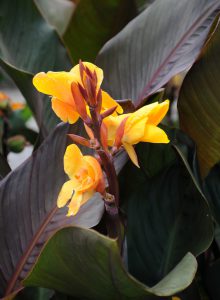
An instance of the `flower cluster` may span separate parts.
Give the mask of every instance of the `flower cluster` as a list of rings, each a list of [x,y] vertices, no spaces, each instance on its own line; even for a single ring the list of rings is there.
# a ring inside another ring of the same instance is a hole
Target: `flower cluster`
[[[50,72],[46,73],[42,72],[36,75],[33,80],[35,87],[41,92],[52,96],[52,107],[54,111],[61,120],[73,124],[80,118],[83,120],[89,139],[75,135],[69,135],[73,141],[88,147],[95,149],[101,163],[95,158],[91,156],[83,156],[78,147],[74,144],[67,147],[64,157],[64,169],[70,180],[63,185],[58,198],[58,207],[65,206],[70,199],[68,215],[75,215],[83,204],[90,199],[95,192],[101,193],[105,197],[110,194],[116,202],[117,195],[117,186],[112,178],[116,176],[112,160],[113,153],[117,152],[119,149],[124,148],[135,165],[139,167],[138,159],[134,149],[134,145],[140,142],[161,143],[168,143],[169,140],[165,132],[157,126],[165,116],[169,108],[169,101],[167,100],[161,103],[156,102],[145,106],[132,113],[123,114],[123,109],[109,94],[101,89],[101,84],[103,80],[103,71],[89,62],[81,62],[68,72]],[[106,191],[102,167],[105,171],[109,186],[108,193]]]

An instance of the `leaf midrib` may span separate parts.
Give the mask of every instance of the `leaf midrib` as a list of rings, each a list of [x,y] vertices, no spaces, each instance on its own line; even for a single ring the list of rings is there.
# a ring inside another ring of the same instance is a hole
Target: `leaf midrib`
[[[138,108],[142,106],[142,102],[143,98],[146,98],[146,96],[150,96],[147,93],[150,88],[152,84],[159,75],[161,71],[167,64],[172,56],[182,45],[184,43],[188,36],[190,36],[193,32],[195,27],[197,27],[198,28],[204,21],[209,13],[210,9],[216,9],[218,8],[220,4],[218,3],[217,3],[209,6],[205,11],[191,26],[188,30],[182,37],[175,47],[173,49],[168,55],[163,62],[157,69],[153,75],[152,79],[151,79],[142,91],[138,97],[137,103],[136,107]]]
[[[12,292],[14,288],[18,278],[26,262],[33,250],[36,244],[39,240],[45,229],[53,217],[56,213],[58,209],[58,208],[56,205],[52,210],[46,217],[44,221],[41,225],[38,230],[33,237],[31,241],[27,247],[26,250],[18,262],[14,272],[11,278],[8,283],[5,294],[5,296],[7,296]]]

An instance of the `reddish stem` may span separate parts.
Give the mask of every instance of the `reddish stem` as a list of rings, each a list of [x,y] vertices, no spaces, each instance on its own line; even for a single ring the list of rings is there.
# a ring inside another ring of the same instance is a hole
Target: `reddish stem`
[[[101,134],[101,130],[102,118],[97,112],[96,108],[90,107],[90,111],[92,122],[92,127],[95,138],[99,141],[100,147],[97,151],[102,162],[104,170],[106,174],[108,182],[109,188],[108,186],[108,191],[113,197],[113,201],[109,202],[105,200],[106,216],[107,228],[109,236],[113,238],[118,238],[118,243],[121,248],[123,237],[122,239],[123,226],[119,216],[119,189],[117,176],[115,168],[113,162],[113,158],[110,153],[106,151],[104,146],[102,145]]]

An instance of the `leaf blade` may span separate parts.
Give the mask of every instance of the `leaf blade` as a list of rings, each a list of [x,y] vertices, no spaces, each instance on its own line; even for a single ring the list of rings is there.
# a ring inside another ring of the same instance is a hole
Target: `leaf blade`
[[[159,0],[152,4],[141,14],[133,20],[116,36],[111,41],[107,42],[100,52],[97,58],[97,63],[104,69],[105,75],[104,88],[117,99],[132,99],[136,106],[141,106],[144,97],[148,96],[164,85],[173,75],[189,67],[195,60],[203,44],[212,23],[219,10],[220,6],[219,2],[215,0],[211,1],[204,0],[202,1],[194,0],[190,2],[186,0],[182,1],[170,0],[165,1]],[[182,18],[183,13],[187,18]],[[178,30],[175,25],[178,24]],[[170,7],[174,8],[171,11]]]

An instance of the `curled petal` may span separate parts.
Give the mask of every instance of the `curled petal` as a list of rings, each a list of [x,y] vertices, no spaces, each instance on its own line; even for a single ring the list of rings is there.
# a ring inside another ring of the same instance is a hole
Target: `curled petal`
[[[139,168],[140,168],[138,161],[138,160],[134,147],[132,145],[125,143],[123,143],[123,145],[129,156],[132,162]]]
[[[139,118],[137,117],[134,122],[134,118],[128,117],[128,118],[125,124],[124,132],[124,136],[122,137],[122,141],[131,144],[135,144],[139,142],[144,135],[145,131],[145,127],[147,122],[147,116],[143,116],[145,117]]]
[[[123,109],[120,104],[119,104],[107,93],[108,92],[102,91],[102,109],[104,110],[117,106],[116,111],[118,114],[122,114],[123,113]],[[116,113],[113,115],[117,115]]]
[[[34,86],[38,89],[37,90],[45,94],[47,94],[55,97],[71,105],[73,101],[72,99],[71,90],[70,88],[71,82],[75,80],[75,76],[69,72],[46,72],[48,73],[41,72],[34,76],[33,81]]]
[[[148,124],[147,124],[145,128],[145,132],[144,135],[141,140],[142,142],[159,143],[169,143],[169,140],[167,134],[160,128],[154,125]]]
[[[68,122],[71,124],[73,124],[78,120],[79,116],[78,112],[76,112],[75,107],[75,106],[69,104],[62,101],[55,97],[53,97],[52,100],[52,108],[58,117],[64,122]]]
[[[148,117],[148,122],[154,125],[158,125],[160,123],[167,113],[169,109],[169,100],[167,100],[159,104],[149,112]]]
[[[99,183],[100,181],[103,177],[103,175],[101,167],[98,161],[94,157],[90,156],[84,156],[84,159],[87,164],[88,171],[90,171],[90,177],[94,178],[93,179],[93,183],[90,187],[90,189],[93,188],[95,189]],[[89,170],[89,165],[92,168],[90,169]]]
[[[84,165],[83,156],[79,148],[74,144],[72,144],[67,147],[64,157],[64,169],[66,174],[71,178],[73,178],[79,169],[83,167]]]
[[[68,212],[67,216],[71,216],[76,215],[82,205],[85,203],[93,196],[94,192],[95,191],[89,191],[85,193],[81,193],[76,191],[73,196],[71,200],[69,205],[68,206]]]
[[[70,180],[66,182],[65,182],[62,187],[57,200],[57,206],[60,208],[66,205],[66,204],[70,199],[73,193],[73,184],[71,180]]]

